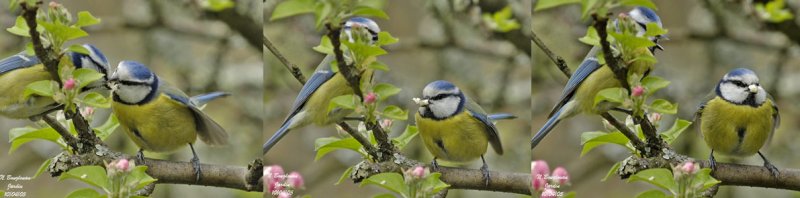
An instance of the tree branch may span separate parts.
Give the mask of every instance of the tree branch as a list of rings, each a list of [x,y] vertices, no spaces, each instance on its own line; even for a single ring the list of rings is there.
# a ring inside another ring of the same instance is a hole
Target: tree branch
[[[258,50],[263,52],[262,41],[262,29],[261,24],[257,23],[253,18],[249,17],[238,12],[233,8],[228,8],[215,13],[210,11],[206,12],[214,16],[224,23],[228,25],[228,27],[237,32],[254,48]]]
[[[534,30],[531,30],[532,40],[548,57],[551,61],[553,61],[558,68],[563,73],[569,78],[572,74],[564,59],[562,57],[555,55],[533,31]]]
[[[166,184],[180,184],[210,186],[237,189],[247,191],[263,191],[263,184],[259,182],[262,175],[262,165],[260,159],[253,161],[248,167],[224,165],[201,164],[201,181],[195,182],[195,175],[193,166],[191,162],[177,162],[146,158],[143,164],[137,161],[136,164],[140,165],[148,165],[147,174],[154,178],[158,179],[157,183]],[[122,153],[108,150],[106,146],[96,146],[98,152],[72,155],[63,153],[55,157],[48,170],[53,178],[71,169],[82,166],[93,165],[104,166],[104,162],[109,162],[121,158],[136,159]]]
[[[341,47],[340,37],[341,31],[341,27],[333,25],[327,22],[326,26],[328,30],[328,34],[327,35],[331,41],[331,42],[337,63],[338,68],[347,81],[349,86],[353,89],[355,95],[359,96],[363,101],[363,94],[360,88],[361,76],[354,71],[353,72],[354,67],[346,62]]]
[[[611,115],[607,112],[600,114],[601,116],[616,128],[624,135],[630,140],[634,147],[642,153],[645,153],[647,146],[639,139],[637,135],[623,124],[618,121]]]
[[[68,129],[67,129],[62,125],[55,119],[47,115],[42,115],[42,119],[58,133],[60,134],[63,139],[64,139],[68,146],[70,146],[72,149],[77,151],[79,147],[78,144],[79,144],[78,139],[71,134],[70,133]]]
[[[283,64],[290,72],[301,84],[305,84],[306,80],[301,71],[296,65],[288,61],[282,54],[274,45],[266,35],[263,36],[264,44],[273,55],[278,58],[278,60],[282,62]]]
[[[443,174],[440,178],[442,181],[450,185],[449,189],[466,189],[492,191],[514,193],[525,195],[530,195],[531,174],[527,173],[517,173],[509,172],[489,171],[490,175],[489,185],[486,184],[481,170],[439,166],[435,171]],[[350,176],[353,181],[359,182],[375,174],[390,172],[402,173],[402,169],[408,169],[417,166],[423,166],[423,163],[406,158],[400,154],[395,154],[395,160],[390,162],[381,162],[373,163],[364,161],[354,167],[353,171]]]

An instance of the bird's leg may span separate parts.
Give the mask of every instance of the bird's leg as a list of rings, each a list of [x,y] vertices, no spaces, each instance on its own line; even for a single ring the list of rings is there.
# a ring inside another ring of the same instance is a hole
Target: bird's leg
[[[488,171],[488,166],[486,162],[485,161],[484,157],[481,154],[481,159],[483,163],[482,168],[481,166],[481,171],[482,171],[485,182],[486,187],[487,186],[489,185],[490,175]]]
[[[772,164],[768,161],[766,157],[759,151],[758,153],[763,160],[764,162],[764,167],[768,169],[773,176],[777,178],[779,174],[779,170]]]
[[[194,149],[192,144],[190,143],[189,145],[192,151],[193,157],[191,160],[193,167],[195,171],[196,178],[196,182],[199,182],[200,180],[201,172],[201,168],[199,163],[199,159]]]
[[[711,169],[713,171],[717,170],[716,169],[716,162],[713,154],[714,150],[712,148],[709,158]]]
[[[438,158],[434,157],[432,162],[431,163],[432,167],[434,171],[437,171],[438,167],[439,169],[438,164],[436,160]]]
[[[144,164],[144,157],[143,150],[144,149],[140,148],[137,153],[137,154],[136,158],[138,159],[138,163],[136,164]]]

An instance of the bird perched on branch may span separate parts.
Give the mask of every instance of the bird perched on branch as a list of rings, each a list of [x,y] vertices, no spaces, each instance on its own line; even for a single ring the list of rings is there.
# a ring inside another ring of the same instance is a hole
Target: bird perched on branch
[[[200,181],[200,171],[199,159],[193,147],[198,136],[205,143],[212,146],[227,145],[227,134],[224,129],[198,108],[213,99],[229,95],[225,93],[215,92],[189,98],[183,91],[169,85],[161,79],[144,65],[133,61],[120,61],[116,71],[109,80],[112,90],[113,96],[112,110],[117,117],[121,126],[126,133],[140,148],[138,155],[139,160],[144,160],[143,150],[158,152],[170,152],[188,144],[193,154],[192,162],[196,173],[196,180]]]
[[[13,56],[0,60],[0,99],[0,115],[10,118],[19,119],[30,118],[44,114],[59,108],[61,105],[54,101],[52,97],[47,97],[32,95],[26,97],[24,93],[26,89],[27,85],[37,81],[54,79],[44,66],[36,56],[27,55],[24,51]],[[106,84],[107,77],[109,72],[109,64],[104,54],[94,46],[90,44],[85,44],[81,46],[89,53],[67,52],[65,55],[71,58],[72,63],[77,69],[84,68],[91,69],[103,74],[103,78],[88,84],[79,91],[83,92],[90,91],[95,91],[107,94],[109,90]]]
[[[476,103],[467,97],[453,84],[447,81],[440,80],[429,83],[423,90],[423,97],[413,99],[420,106],[415,118],[420,136],[429,152],[433,154],[434,158],[432,162],[434,169],[438,167],[437,159],[456,162],[464,162],[473,160],[480,157],[483,163],[481,167],[487,186],[490,178],[487,165],[483,156],[486,152],[489,143],[497,154],[503,154],[503,150],[498,133],[493,121],[501,119],[512,119],[516,117],[510,114],[495,114],[489,115]]]
[[[779,125],[780,119],[778,109],[771,96],[760,86],[758,76],[750,69],[738,68],[727,73],[719,82],[714,90],[713,98],[702,103],[695,115],[695,120],[700,120],[700,128],[706,143],[712,150],[709,157],[712,169],[716,169],[716,162],[714,158],[714,151],[727,155],[741,157],[751,156],[757,153],[764,160],[764,165],[776,178],[779,173],[777,168],[769,162],[759,150],[764,146]]]
[[[621,86],[621,83],[616,79],[613,71],[605,64],[601,64],[596,57],[602,51],[599,46],[595,46],[590,51],[578,68],[572,75],[568,81],[557,104],[553,108],[547,121],[531,140],[531,149],[535,148],[544,137],[562,120],[584,112],[599,114],[607,111],[609,107],[602,105],[597,105],[602,108],[594,108],[594,101],[595,95],[603,89]],[[655,23],[661,28],[662,24],[658,15],[650,9],[643,7],[637,7],[627,13],[627,17],[633,20],[637,36],[641,37],[645,35],[646,29],[648,23]],[[628,66],[628,76],[635,74],[641,77],[646,76],[652,69],[654,62],[638,61],[633,61]],[[658,43],[659,40],[667,38],[662,34],[647,38],[656,44],[655,46],[633,50],[628,56],[638,57],[639,56],[647,56],[652,57],[655,49],[663,49]],[[619,26],[625,24],[620,24],[615,20],[614,25]]]
[[[289,114],[281,126],[263,146],[263,154],[265,154],[282,138],[291,130],[303,127],[313,123],[322,126],[342,121],[344,117],[353,111],[337,108],[328,111],[330,100],[338,96],[350,94],[354,93],[344,76],[339,72],[334,70],[331,64],[335,59],[334,55],[327,55],[318,66],[314,73],[301,89],[292,106]],[[342,31],[342,37],[352,43],[357,42],[364,42],[371,45],[377,42],[380,30],[378,25],[373,21],[369,19],[360,17],[354,17],[345,22]],[[371,68],[356,68],[361,75],[361,80],[371,80],[374,70]]]

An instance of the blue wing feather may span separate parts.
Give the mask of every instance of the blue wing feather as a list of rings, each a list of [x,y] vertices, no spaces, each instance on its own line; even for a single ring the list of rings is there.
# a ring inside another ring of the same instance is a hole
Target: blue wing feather
[[[503,154],[503,150],[501,145],[499,136],[497,132],[496,126],[492,123],[491,119],[487,115],[474,111],[470,109],[466,109],[469,111],[470,115],[483,123],[485,128],[488,132],[489,142],[493,144],[492,145],[495,150],[498,154]]]
[[[561,96],[557,105],[553,109],[549,115],[549,117],[554,117],[552,116],[564,106],[567,102],[571,100],[575,92],[582,82],[590,75],[597,70],[601,66],[595,56],[600,48],[593,47],[580,65],[578,69],[574,72],[568,81]]]
[[[37,57],[33,56],[27,56],[24,51],[13,56],[0,60],[0,74],[6,73],[10,71],[22,68],[26,68],[40,63]]]
[[[296,98],[291,108],[291,112],[282,125],[286,125],[291,118],[299,112],[313,93],[323,84],[332,78],[336,74],[331,69],[330,64],[333,59],[333,56],[328,55],[323,60],[318,67],[314,73],[305,84]]]

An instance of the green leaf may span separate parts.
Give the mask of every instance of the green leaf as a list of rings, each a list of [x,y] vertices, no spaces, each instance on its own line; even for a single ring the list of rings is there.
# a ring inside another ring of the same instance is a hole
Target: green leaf
[[[428,188],[433,190],[430,191],[431,195],[435,194],[444,189],[451,186],[440,180],[441,174],[442,173],[435,172],[428,175],[430,176],[425,177],[422,183],[423,188]]]
[[[389,17],[383,10],[376,8],[364,6],[359,6],[354,9],[352,13],[353,15],[369,17],[375,17],[383,19],[389,19]]]
[[[42,81],[38,81],[28,84],[23,94],[25,98],[27,98],[31,95],[34,94],[47,97],[52,97],[54,94],[57,85],[55,85],[54,81],[48,80],[40,80]]]
[[[34,140],[44,140],[53,142],[59,144],[58,139],[62,137],[52,128],[50,127],[38,129],[30,127],[26,127],[22,128],[16,128],[12,129],[9,133],[9,140],[12,144],[9,150],[9,154],[10,154],[24,144]]]
[[[315,141],[315,151],[317,151],[315,158],[315,160],[318,160],[327,154],[331,152],[336,150],[343,149],[352,150],[357,152],[363,154],[359,151],[362,145],[352,137],[341,139],[333,137],[326,138],[320,138]]]
[[[629,184],[630,182],[643,181],[655,185],[665,190],[670,190],[677,189],[677,185],[674,180],[672,173],[668,169],[662,168],[656,168],[654,169],[649,169],[641,171],[631,176],[628,180]]]
[[[347,94],[349,95],[344,95],[338,96],[330,100],[329,107],[328,106],[327,112],[329,112],[334,109],[336,108],[351,109],[355,109],[357,102],[357,98],[356,96],[352,94]]]
[[[363,1],[358,1],[357,6],[363,6],[370,7],[378,9],[381,9],[385,7],[387,1],[385,0],[367,0],[365,1],[361,0]]]
[[[582,1],[580,0],[539,0],[535,6],[534,11],[539,11],[551,8],[574,3],[579,3]]]
[[[133,185],[136,187],[132,190],[135,191],[143,188],[147,185],[156,181],[158,180],[146,174],[147,166],[140,165],[133,168],[127,177],[127,182],[129,182],[125,185]]]
[[[104,168],[100,166],[79,166],[81,167],[74,168],[64,173],[59,177],[59,181],[62,181],[66,179],[75,179],[79,180],[96,187],[108,189],[110,185]]]
[[[15,25],[11,27],[6,29],[9,32],[15,35],[26,37],[30,37],[29,32],[30,30],[25,21],[25,20],[22,16],[18,16],[16,20]]]
[[[313,49],[318,52],[325,54],[334,54],[333,51],[333,47],[330,40],[327,36],[323,36],[321,39],[320,44],[312,48]]]
[[[42,163],[37,171],[34,175],[33,178],[35,178],[37,177],[47,169],[50,164],[52,160],[52,158],[50,158]]]
[[[597,94],[594,99],[594,106],[598,105],[600,103],[605,101],[615,103],[622,103],[628,95],[626,90],[622,88],[618,87],[614,87],[612,88],[608,88],[604,89],[597,93]]]
[[[649,39],[644,37],[640,37],[633,34],[619,33],[618,33],[610,31],[607,33],[611,36],[626,49],[637,49],[655,46],[656,44],[652,41]]]
[[[676,114],[677,112],[678,105],[677,104],[673,104],[666,100],[662,99],[656,99],[649,107],[650,110],[661,113],[668,114]]]
[[[392,36],[389,32],[383,31],[378,33],[378,41],[375,43],[379,46],[381,46],[393,44],[398,42],[399,40],[399,39]]]
[[[105,108],[110,108],[111,104],[111,100],[110,100],[101,94],[99,93],[94,92],[90,92],[80,99],[80,102],[84,104],[92,107]]]
[[[604,182],[605,181],[610,177],[613,175],[615,175],[617,170],[618,170],[621,164],[621,162],[616,162],[609,170],[604,178],[600,180]]]
[[[666,144],[670,144],[679,137],[679,135],[689,127],[692,123],[692,122],[686,120],[680,119],[676,119],[674,123],[671,128],[661,133],[660,133],[662,137],[668,143]]]
[[[317,29],[320,29],[325,22],[325,21],[333,11],[334,8],[330,1],[323,1],[318,3],[317,3],[313,10],[315,14],[316,19],[315,21],[315,25]]]
[[[288,0],[278,4],[273,11],[269,21],[272,21],[283,18],[300,14],[314,12],[315,10],[316,4],[314,0]]]
[[[588,17],[591,11],[595,10],[595,7],[597,7],[597,3],[601,0],[581,0],[582,7],[581,8],[581,18],[584,19]],[[605,16],[603,15],[599,14],[599,16]]]
[[[372,185],[376,185],[402,195],[404,197],[411,197],[407,194],[409,190],[407,185],[405,185],[403,177],[398,173],[390,172],[392,173],[382,173],[370,176],[361,183],[360,186],[361,187],[372,184]]]
[[[379,61],[374,61],[367,67],[369,68],[384,71],[389,71],[389,67],[385,64]]]
[[[691,186],[702,186],[702,190],[701,188],[700,191],[704,191],[709,188],[710,188],[715,185],[720,183],[722,182],[714,178],[710,175],[712,170],[708,168],[703,168],[698,171],[695,176],[693,180],[691,180],[692,182]]]
[[[598,34],[595,28],[590,26],[587,30],[586,34],[578,40],[586,44],[594,46],[599,46],[600,44],[600,39]]]
[[[40,24],[46,31],[51,33],[55,37],[54,39],[58,41],[64,42],[75,39],[83,37],[88,36],[88,33],[78,27],[72,27],[64,24],[58,23],[52,23],[43,21],[39,21],[38,24]]]
[[[402,150],[412,139],[418,135],[418,129],[416,126],[408,125],[407,126],[404,131],[401,135],[392,139],[392,143],[399,149]]]
[[[93,189],[89,188],[83,188],[72,192],[65,197],[70,198],[99,198],[106,197]]]
[[[658,24],[654,22],[651,22],[646,24],[646,32],[644,36],[647,37],[652,37],[654,36],[667,34],[667,30],[662,29]]]
[[[620,145],[627,148],[626,144],[630,141],[627,137],[618,131],[609,133],[603,132],[585,132],[581,134],[581,144],[584,146],[581,152],[581,156],[582,156],[592,150],[598,146],[611,143],[611,144],[615,144]]]
[[[387,118],[399,120],[407,120],[408,116],[408,112],[397,106],[391,105],[384,108],[384,109],[382,113],[383,116]]]
[[[642,85],[647,91],[648,96],[653,93],[654,93],[659,90],[666,87],[670,84],[670,81],[665,80],[662,78],[655,76],[650,75],[646,77],[641,80]]]
[[[103,78],[105,75],[100,73],[97,71],[92,69],[84,68],[80,68],[78,69],[77,69],[72,72],[73,76],[80,84],[78,88],[79,89],[83,88],[91,83]]]
[[[657,10],[657,8],[655,4],[650,0],[624,0],[620,2],[622,5],[629,6],[641,6],[649,8],[655,10]]]
[[[381,83],[376,85],[373,89],[373,90],[379,97],[380,101],[386,100],[389,97],[398,94],[401,90],[401,89],[391,84],[385,83]]]
[[[115,114],[111,114],[108,118],[106,122],[100,126],[92,129],[94,130],[94,131],[101,140],[104,140],[112,134],[120,125],[118,120]]]
[[[641,193],[636,196],[638,198],[666,198],[670,197],[662,191],[657,189],[652,189]]]
[[[344,44],[351,51],[355,54],[356,54],[360,57],[367,57],[378,56],[383,55],[387,53],[385,50],[380,47],[376,45],[371,45],[363,43],[358,42],[354,43],[352,43],[346,40],[342,40],[342,44]]]
[[[80,27],[90,26],[93,25],[98,24],[102,21],[101,20],[92,15],[90,12],[86,11],[82,11],[77,14],[78,19],[75,25],[75,26]]]
[[[506,32],[517,29],[521,26],[513,16],[513,12],[510,6],[506,6],[506,7],[495,13],[491,14],[484,14],[482,17],[484,21],[489,25],[489,27],[496,31],[501,32]]]
[[[395,198],[397,197],[393,194],[387,193],[385,194],[380,194],[373,197],[374,198]]]
[[[233,8],[235,5],[233,1],[231,0],[207,0],[203,1],[202,6],[206,9],[211,11],[218,12],[226,9]]]
[[[342,183],[341,182],[350,177],[350,175],[353,169],[353,167],[348,167],[340,177],[338,180],[334,185],[338,185]]]
[[[75,44],[73,45],[71,45],[68,47],[68,51],[74,52],[76,53],[87,54],[87,55],[91,53],[85,48],[81,45]]]

